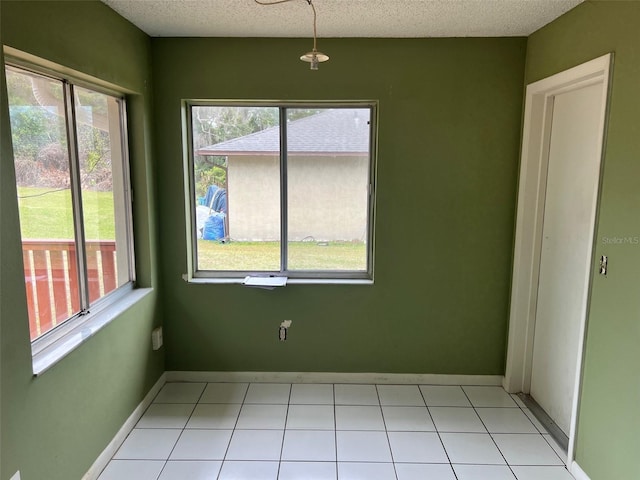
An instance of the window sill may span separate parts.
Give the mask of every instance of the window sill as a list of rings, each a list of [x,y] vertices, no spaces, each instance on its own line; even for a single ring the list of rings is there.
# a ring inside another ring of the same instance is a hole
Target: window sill
[[[153,288],[136,288],[128,291],[115,301],[111,302],[100,309],[78,319],[76,323],[66,332],[58,337],[47,342],[45,337],[42,341],[32,344],[33,353],[32,362],[34,376],[39,376],[85,342],[106,325],[152,292]]]
[[[289,277],[287,280],[287,285],[301,284],[316,285],[373,285],[374,283],[373,279],[339,278],[293,278]],[[244,281],[245,277],[216,277],[197,277],[189,278],[186,274],[182,277],[187,283],[198,284],[235,284],[242,285]],[[255,287],[248,286],[248,288],[253,288]]]

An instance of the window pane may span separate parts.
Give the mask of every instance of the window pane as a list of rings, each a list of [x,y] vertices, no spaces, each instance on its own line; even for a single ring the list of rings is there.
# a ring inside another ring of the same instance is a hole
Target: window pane
[[[279,108],[264,107],[192,106],[193,149],[196,211],[197,261],[197,270],[238,271],[279,271],[281,267],[280,254],[280,151]]]
[[[287,109],[288,247],[288,270],[302,270],[367,271],[368,208],[370,129],[370,109],[366,108]]]
[[[61,82],[7,66],[6,73],[12,138],[17,185],[24,264],[24,269],[31,339],[35,339],[78,312],[80,308],[73,214],[71,197],[69,160],[67,146],[63,86]]]
[[[86,246],[87,274],[90,303],[94,302],[130,280],[129,265],[127,215],[126,217],[123,150],[122,145],[120,104],[117,98],[82,88],[74,87],[76,115],[76,120],[84,230]]]

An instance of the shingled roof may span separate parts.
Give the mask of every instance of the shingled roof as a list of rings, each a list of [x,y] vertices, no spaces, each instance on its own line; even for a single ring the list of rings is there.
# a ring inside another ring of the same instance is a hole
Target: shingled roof
[[[289,155],[350,156],[367,154],[369,150],[369,132],[370,110],[365,108],[356,109],[340,108],[332,108],[320,113],[289,122],[287,126],[287,149]],[[280,149],[279,125],[255,133],[201,148],[195,151],[195,155],[216,155],[220,156],[253,155],[279,155]]]

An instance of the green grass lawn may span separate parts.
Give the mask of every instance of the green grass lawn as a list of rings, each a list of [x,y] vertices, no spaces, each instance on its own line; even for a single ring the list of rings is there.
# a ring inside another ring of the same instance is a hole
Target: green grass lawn
[[[58,191],[52,188],[18,187],[21,230],[23,239],[74,239],[71,194],[69,189]],[[88,240],[96,239],[111,240],[115,239],[115,231],[113,197],[112,192],[103,192],[83,191],[83,201],[85,236]]]
[[[70,190],[54,191],[57,189],[45,188],[18,187],[22,239],[74,239]],[[233,241],[223,244],[216,241],[198,240],[198,268],[204,270],[280,271],[280,247],[278,242],[239,242]],[[340,270],[365,271],[367,250],[364,243],[342,242],[290,242],[289,247],[289,259],[288,266],[290,270]],[[98,239],[105,240],[115,239],[113,196],[111,192],[98,192],[84,191],[83,196],[85,235],[88,240]]]
[[[280,244],[276,242],[237,242],[233,241],[223,244],[216,241],[198,240],[198,268],[204,270],[236,270],[259,271],[280,271]],[[330,242],[319,244],[315,242],[291,242],[288,249],[289,255],[288,269],[293,270],[366,270],[366,258],[367,250],[364,243],[342,242]]]

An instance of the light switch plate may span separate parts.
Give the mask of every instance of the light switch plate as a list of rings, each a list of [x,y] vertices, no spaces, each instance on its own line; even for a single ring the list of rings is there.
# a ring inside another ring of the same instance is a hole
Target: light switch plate
[[[17,471],[11,478],[10,480],[21,480],[20,471]]]

